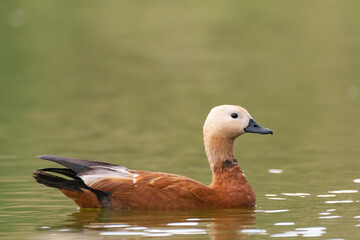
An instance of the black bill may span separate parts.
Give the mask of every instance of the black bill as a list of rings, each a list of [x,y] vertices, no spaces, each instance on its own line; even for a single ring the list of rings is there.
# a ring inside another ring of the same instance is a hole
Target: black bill
[[[263,127],[258,124],[252,119],[250,119],[248,126],[244,129],[246,133],[247,132],[251,133],[268,134],[273,134],[273,131],[269,129]]]

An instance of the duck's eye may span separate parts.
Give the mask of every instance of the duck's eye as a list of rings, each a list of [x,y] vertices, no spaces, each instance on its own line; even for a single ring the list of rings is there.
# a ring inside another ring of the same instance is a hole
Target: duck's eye
[[[237,113],[233,113],[232,112],[231,117],[235,119],[236,117],[237,119],[238,115]]]

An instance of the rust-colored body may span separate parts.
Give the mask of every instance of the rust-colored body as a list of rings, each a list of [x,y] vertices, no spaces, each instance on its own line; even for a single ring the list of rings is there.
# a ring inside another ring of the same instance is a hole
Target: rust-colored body
[[[94,193],[86,189],[79,189],[82,191],[77,191],[61,190],[66,196],[74,200],[76,204],[83,208],[108,208],[121,209],[166,210],[202,209],[209,208],[225,208],[250,207],[255,205],[255,197],[254,192],[244,176],[241,169],[236,165],[231,168],[221,169],[221,173],[217,175],[216,180],[211,185],[207,186],[197,181],[179,175],[156,172],[137,171],[129,170],[132,173],[138,174],[135,183],[134,179],[106,178],[90,185],[91,188],[107,192],[112,192],[105,202],[101,202]]]

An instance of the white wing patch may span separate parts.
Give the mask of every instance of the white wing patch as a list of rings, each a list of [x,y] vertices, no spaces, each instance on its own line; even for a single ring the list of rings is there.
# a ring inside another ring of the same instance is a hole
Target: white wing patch
[[[127,170],[127,168],[120,166],[94,166],[90,169],[82,172],[80,172],[77,176],[81,178],[87,186],[91,187],[96,185],[100,182],[110,178],[114,180],[117,179],[132,179],[132,180],[134,184],[136,183],[136,179],[139,175],[135,173],[132,173]]]

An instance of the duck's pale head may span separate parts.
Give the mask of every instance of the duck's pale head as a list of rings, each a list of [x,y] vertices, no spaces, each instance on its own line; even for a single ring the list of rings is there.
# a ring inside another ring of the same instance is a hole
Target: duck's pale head
[[[237,137],[245,133],[273,134],[272,130],[262,127],[256,123],[246,109],[235,105],[222,105],[213,108],[210,112],[205,122],[203,130],[205,150],[212,168],[217,164],[230,159],[235,159],[234,150],[234,142]]]
[[[272,130],[263,127],[256,123],[247,110],[239,106],[233,105],[222,105],[213,108],[208,115],[203,128],[204,136],[209,136],[222,138],[229,139],[234,139],[243,134],[247,132],[250,133],[269,134],[273,134]]]

